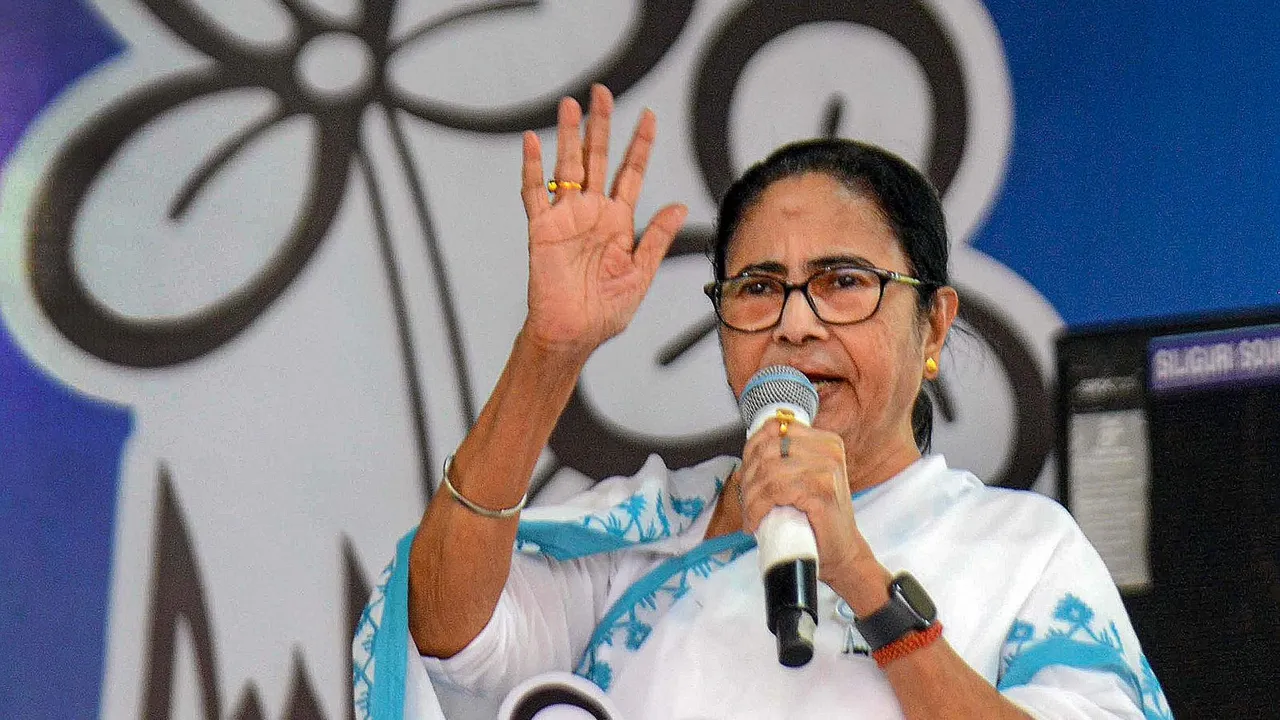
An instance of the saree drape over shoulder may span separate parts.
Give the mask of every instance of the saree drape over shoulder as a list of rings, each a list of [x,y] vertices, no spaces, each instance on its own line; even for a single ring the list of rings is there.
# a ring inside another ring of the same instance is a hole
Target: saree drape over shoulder
[[[356,717],[381,720],[494,717],[503,698],[514,686],[541,674],[571,671],[595,684],[626,720],[835,717],[901,718],[897,698],[854,627],[848,606],[824,584],[819,589],[819,624],[813,661],[796,670],[778,665],[773,637],[765,626],[764,600],[754,539],[741,533],[703,540],[712,509],[737,460],[724,457],[674,471],[652,456],[636,476],[606,480],[562,506],[527,510],[522,517],[510,576],[490,623],[465,649],[447,660],[420,656],[407,630],[408,534],[376,586],[353,641]],[[910,571],[934,598],[947,642],[969,665],[1012,701],[1038,718],[1170,718],[1169,709],[1103,562],[1067,512],[1052,500],[1033,493],[985,487],[973,474],[948,468],[941,455],[923,458],[887,482],[853,496],[857,523],[881,563],[893,572]]]

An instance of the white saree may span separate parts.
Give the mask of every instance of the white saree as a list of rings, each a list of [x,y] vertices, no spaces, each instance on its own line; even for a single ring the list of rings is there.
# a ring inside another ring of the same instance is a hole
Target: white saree
[[[492,718],[504,694],[533,675],[569,669],[604,690],[611,708],[628,720],[819,717],[898,718],[903,716],[890,686],[852,625],[849,610],[829,588],[820,587],[820,614],[814,659],[801,669],[778,665],[773,638],[764,625],[764,601],[753,539],[739,533],[706,541],[701,540],[718,493],[736,461],[725,458],[670,472],[655,456],[634,477],[605,481],[564,507],[526,511],[517,543],[513,572],[491,622],[467,648],[448,660],[419,657],[407,630],[407,554],[410,536],[378,583],[354,642],[357,718]],[[881,485],[854,496],[854,508],[860,530],[890,571],[910,570],[936,601],[946,640],[967,664],[1036,718],[1171,718],[1164,695],[1143,654],[1106,567],[1068,514],[1052,500],[1031,493],[988,488],[969,473],[949,469],[940,455],[923,459]]]

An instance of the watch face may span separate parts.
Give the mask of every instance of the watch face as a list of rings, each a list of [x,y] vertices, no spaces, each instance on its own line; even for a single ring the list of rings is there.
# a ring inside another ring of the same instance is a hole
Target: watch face
[[[891,587],[896,594],[900,595],[924,622],[926,627],[936,619],[936,607],[932,600],[919,583],[912,575],[904,572],[895,577]]]

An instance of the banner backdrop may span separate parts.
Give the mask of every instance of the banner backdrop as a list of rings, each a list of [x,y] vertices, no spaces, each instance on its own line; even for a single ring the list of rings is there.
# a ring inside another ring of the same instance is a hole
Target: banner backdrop
[[[783,141],[825,134],[867,139],[895,150],[929,174],[944,196],[965,333],[954,340],[936,388],[937,448],[994,484],[1051,488],[1050,340],[1067,324],[1280,303],[1276,114],[1279,9],[1253,4],[987,2],[960,0],[839,2],[432,2],[428,0],[9,0],[0,9],[0,496],[0,649],[12,665],[0,684],[0,717],[341,718],[351,713],[349,639],[370,584],[435,487],[441,461],[457,445],[494,383],[523,316],[526,261],[519,183],[520,131],[532,127],[548,142],[557,98],[604,81],[617,96],[619,127],[653,107],[660,131],[639,215],[680,199],[692,213],[632,326],[594,355],[536,473],[537,501],[614,473],[632,473],[650,451],[677,465],[740,448],[741,429],[720,367],[712,312],[701,292],[716,200],[735,174]]]

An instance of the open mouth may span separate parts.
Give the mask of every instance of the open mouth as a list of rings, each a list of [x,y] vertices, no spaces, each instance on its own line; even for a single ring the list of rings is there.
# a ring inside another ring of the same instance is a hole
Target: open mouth
[[[831,375],[827,375],[816,373],[805,373],[807,379],[819,390],[833,385],[843,380],[843,378]]]

